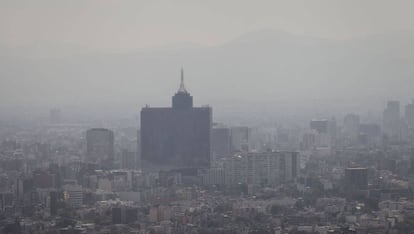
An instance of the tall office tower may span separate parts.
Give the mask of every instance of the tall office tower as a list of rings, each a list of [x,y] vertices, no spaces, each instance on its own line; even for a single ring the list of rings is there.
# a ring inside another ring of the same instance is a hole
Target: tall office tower
[[[62,118],[62,114],[60,109],[54,108],[50,110],[49,116],[49,120],[51,124],[56,124],[61,123]]]
[[[231,133],[229,128],[219,127],[212,129],[211,144],[212,149],[211,151],[215,159],[230,155],[231,151]]]
[[[386,136],[390,137],[391,140],[399,140],[401,139],[400,116],[400,102],[398,101],[389,101],[383,113],[383,132]]]
[[[347,141],[347,143],[353,144],[356,143],[359,135],[360,122],[360,118],[358,115],[352,114],[347,114],[344,118],[344,123],[343,132],[344,136]]]
[[[232,127],[231,130],[231,134],[232,150],[235,151],[248,151],[249,143],[249,129],[250,128],[241,126],[239,127]]]
[[[406,104],[405,111],[405,115],[404,117],[407,124],[409,128],[414,128],[414,100],[411,101],[413,102],[407,105]]]
[[[368,188],[368,172],[367,168],[346,168],[345,171],[345,186],[346,190],[352,191],[353,190],[363,190]]]
[[[193,101],[192,97],[185,88],[184,83],[183,70],[181,70],[181,84],[179,89],[176,94],[172,97],[172,107],[156,108],[144,107],[141,111],[141,160],[143,168],[164,169],[205,168],[210,166],[210,143],[212,123],[212,109],[209,107],[193,107]]]
[[[86,155],[85,162],[99,163],[101,167],[106,168],[110,168],[113,166],[114,156],[114,133],[110,130],[102,128],[95,128],[87,130],[86,135],[87,150]]]

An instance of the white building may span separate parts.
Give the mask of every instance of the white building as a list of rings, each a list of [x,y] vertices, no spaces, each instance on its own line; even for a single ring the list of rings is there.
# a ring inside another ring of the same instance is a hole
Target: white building
[[[242,183],[248,184],[261,185],[277,184],[282,182],[291,181],[297,176],[299,169],[299,156],[297,152],[266,152],[264,153],[247,153],[241,154],[228,158],[224,163],[224,167],[225,181],[226,185],[234,185]]]

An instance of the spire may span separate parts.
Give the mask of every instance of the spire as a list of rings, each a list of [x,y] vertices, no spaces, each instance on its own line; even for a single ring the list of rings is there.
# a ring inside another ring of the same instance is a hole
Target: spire
[[[181,70],[181,81],[180,86],[178,92],[179,93],[188,93],[186,89],[185,90],[184,81],[184,71],[182,67]]]

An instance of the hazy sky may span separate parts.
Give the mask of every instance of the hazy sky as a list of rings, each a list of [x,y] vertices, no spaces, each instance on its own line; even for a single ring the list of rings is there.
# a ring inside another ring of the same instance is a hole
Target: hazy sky
[[[186,43],[192,43],[204,45],[216,45],[235,38],[247,32],[264,29],[275,29],[305,35],[342,39],[367,34],[414,29],[414,1],[410,0],[262,0],[255,1],[247,0],[172,0],[166,1],[150,0],[6,0],[0,0],[0,47],[11,48],[33,46],[61,46],[97,49],[108,49],[123,50]]]
[[[41,106],[45,109],[57,106],[99,104],[106,110],[109,106],[126,105],[134,109],[143,104],[170,104],[170,98],[178,86],[180,66],[186,67],[186,82],[195,99],[196,104],[208,104],[223,108],[217,113],[228,111],[236,104],[234,100],[255,100],[260,103],[266,102],[271,106],[278,102],[298,110],[297,102],[309,108],[303,101],[313,99],[331,103],[341,110],[347,101],[354,106],[361,103],[355,99],[376,101],[379,110],[386,100],[403,98],[405,103],[412,98],[414,49],[414,1],[410,0],[229,0],[166,0],[0,0],[0,108],[20,106],[34,108]],[[177,50],[146,50],[142,53],[138,49],[164,47],[181,48]],[[192,44],[211,47],[187,47]],[[345,100],[338,107],[335,100]],[[362,36],[385,33],[378,36]],[[361,104],[359,109],[367,109]],[[23,55],[29,58],[18,58]],[[314,106],[320,106],[319,101]]]

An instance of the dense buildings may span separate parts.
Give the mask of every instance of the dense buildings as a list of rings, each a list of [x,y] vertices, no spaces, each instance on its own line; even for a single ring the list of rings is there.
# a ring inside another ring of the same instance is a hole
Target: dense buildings
[[[142,108],[141,129],[137,131],[135,122],[114,121],[105,123],[111,130],[93,127],[97,124],[51,124],[45,120],[44,126],[6,128],[0,146],[0,233],[155,233],[166,234],[201,233],[410,233],[414,219],[414,141],[409,135],[401,134],[401,141],[387,141],[388,137],[381,137],[380,112],[374,119],[360,113],[346,115],[343,122],[336,126],[335,118],[293,123],[278,121],[251,123],[229,120],[211,128],[211,109],[207,107],[194,108],[192,97],[182,84],[173,99],[172,108]],[[408,123],[410,117],[408,105],[402,124]],[[145,163],[140,171],[140,148],[143,154]],[[86,129],[86,155],[85,150],[85,133]]]
[[[192,97],[184,87],[183,78],[183,70],[181,75],[181,84],[179,89],[172,99],[172,108],[169,107],[157,108],[146,107],[141,110],[141,148],[143,168],[204,168],[210,166],[210,154],[211,146],[210,142],[212,123],[212,109],[209,107],[193,107],[193,102]]]
[[[86,126],[46,125],[48,131],[42,132],[39,139],[36,128],[20,130],[4,139],[0,145],[0,219],[3,232],[20,233],[19,228],[27,232],[46,230],[51,233],[268,233],[349,233],[349,228],[357,230],[350,233],[407,233],[410,228],[407,224],[414,220],[412,150],[414,142],[407,138],[400,142],[382,141],[378,120],[362,117],[359,123],[357,115],[348,115],[343,123],[338,126],[338,144],[329,144],[335,136],[335,125],[332,119],[317,120],[311,125],[304,121],[300,127],[286,124],[261,124],[241,127],[244,123],[230,121],[216,126],[211,133],[211,149],[217,157],[210,157],[211,166],[195,166],[178,157],[179,161],[170,160],[154,165],[163,170],[138,170],[139,158],[135,151],[151,144],[150,140],[165,139],[164,134],[191,144],[173,144],[166,151],[181,147],[175,153],[191,149],[196,158],[203,149],[194,139],[201,139],[191,131],[202,132],[200,126],[208,126],[211,120],[203,122],[204,115],[188,114],[193,111],[191,97],[182,86],[173,102],[173,107],[158,115],[148,115],[145,121],[154,128],[142,130],[148,134],[145,142],[140,140],[141,132],[132,127],[126,127],[118,122],[105,125],[114,130],[90,129],[86,139],[96,158],[82,162],[85,130],[96,124]],[[114,151],[115,165],[109,168],[104,160]],[[156,112],[164,108],[154,108]],[[184,118],[184,122],[176,116]]]
[[[88,162],[97,163],[103,167],[109,168],[113,165],[114,157],[114,133],[110,130],[102,128],[95,128],[89,129],[86,133],[86,156],[85,161]]]

